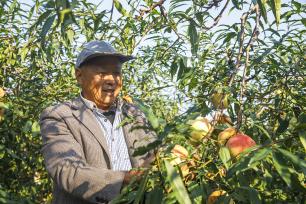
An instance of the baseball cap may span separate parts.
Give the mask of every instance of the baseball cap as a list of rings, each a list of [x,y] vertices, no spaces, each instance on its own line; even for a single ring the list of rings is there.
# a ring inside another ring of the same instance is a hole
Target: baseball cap
[[[123,63],[135,58],[136,57],[134,57],[130,55],[125,55],[117,52],[108,42],[102,41],[90,41],[84,45],[83,49],[79,54],[77,58],[76,64],[76,68],[80,68],[81,64],[86,61],[95,57],[102,56],[113,56],[118,57],[121,63]]]

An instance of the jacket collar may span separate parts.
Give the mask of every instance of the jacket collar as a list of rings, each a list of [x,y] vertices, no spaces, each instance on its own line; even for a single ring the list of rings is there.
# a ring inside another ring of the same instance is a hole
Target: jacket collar
[[[103,132],[96,119],[92,111],[85,105],[80,96],[73,100],[72,100],[71,104],[72,114],[88,129],[97,140],[103,148],[107,155],[110,159],[110,155],[106,140],[104,136]]]

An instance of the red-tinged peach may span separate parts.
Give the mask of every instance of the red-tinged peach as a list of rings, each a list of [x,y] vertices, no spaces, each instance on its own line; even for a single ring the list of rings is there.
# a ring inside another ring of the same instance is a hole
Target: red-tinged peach
[[[229,150],[232,157],[236,157],[237,156],[241,153],[247,149],[256,145],[256,142],[250,137],[246,135],[239,133],[229,139],[226,144],[226,146]]]

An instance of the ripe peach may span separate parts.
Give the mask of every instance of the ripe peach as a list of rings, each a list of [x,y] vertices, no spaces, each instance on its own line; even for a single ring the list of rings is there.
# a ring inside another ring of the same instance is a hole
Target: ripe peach
[[[0,98],[4,97],[6,93],[3,88],[0,87]]]
[[[187,158],[189,154],[187,150],[183,147],[179,145],[175,145],[173,149],[171,151],[172,160],[169,162],[174,166],[179,166],[179,167],[181,170],[183,177],[187,176],[189,173],[189,168],[187,164],[185,163],[184,163]]]
[[[173,149],[172,148],[171,153],[180,158],[184,158],[184,159],[188,157],[188,152],[183,146],[179,145],[175,145]]]
[[[229,139],[226,144],[226,146],[229,150],[232,157],[236,157],[238,155],[242,152],[251,147],[256,145],[255,141],[250,137],[246,135],[239,133]]]
[[[228,128],[219,133],[218,138],[218,142],[220,145],[224,145],[229,138],[235,135],[237,131],[236,130],[235,128],[231,127]]]
[[[224,195],[225,193],[226,195],[226,191],[222,190],[217,190],[213,192],[209,195],[207,202],[207,204],[214,204],[220,196]]]

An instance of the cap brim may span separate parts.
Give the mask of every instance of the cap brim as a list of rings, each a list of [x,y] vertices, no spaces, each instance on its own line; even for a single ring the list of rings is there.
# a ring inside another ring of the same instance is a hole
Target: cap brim
[[[120,62],[123,63],[133,59],[135,59],[135,57],[130,55],[125,55],[118,53],[95,53],[89,56],[85,59],[84,60],[82,63],[83,63],[93,58],[101,56],[101,57],[106,56],[111,56],[118,57]]]

